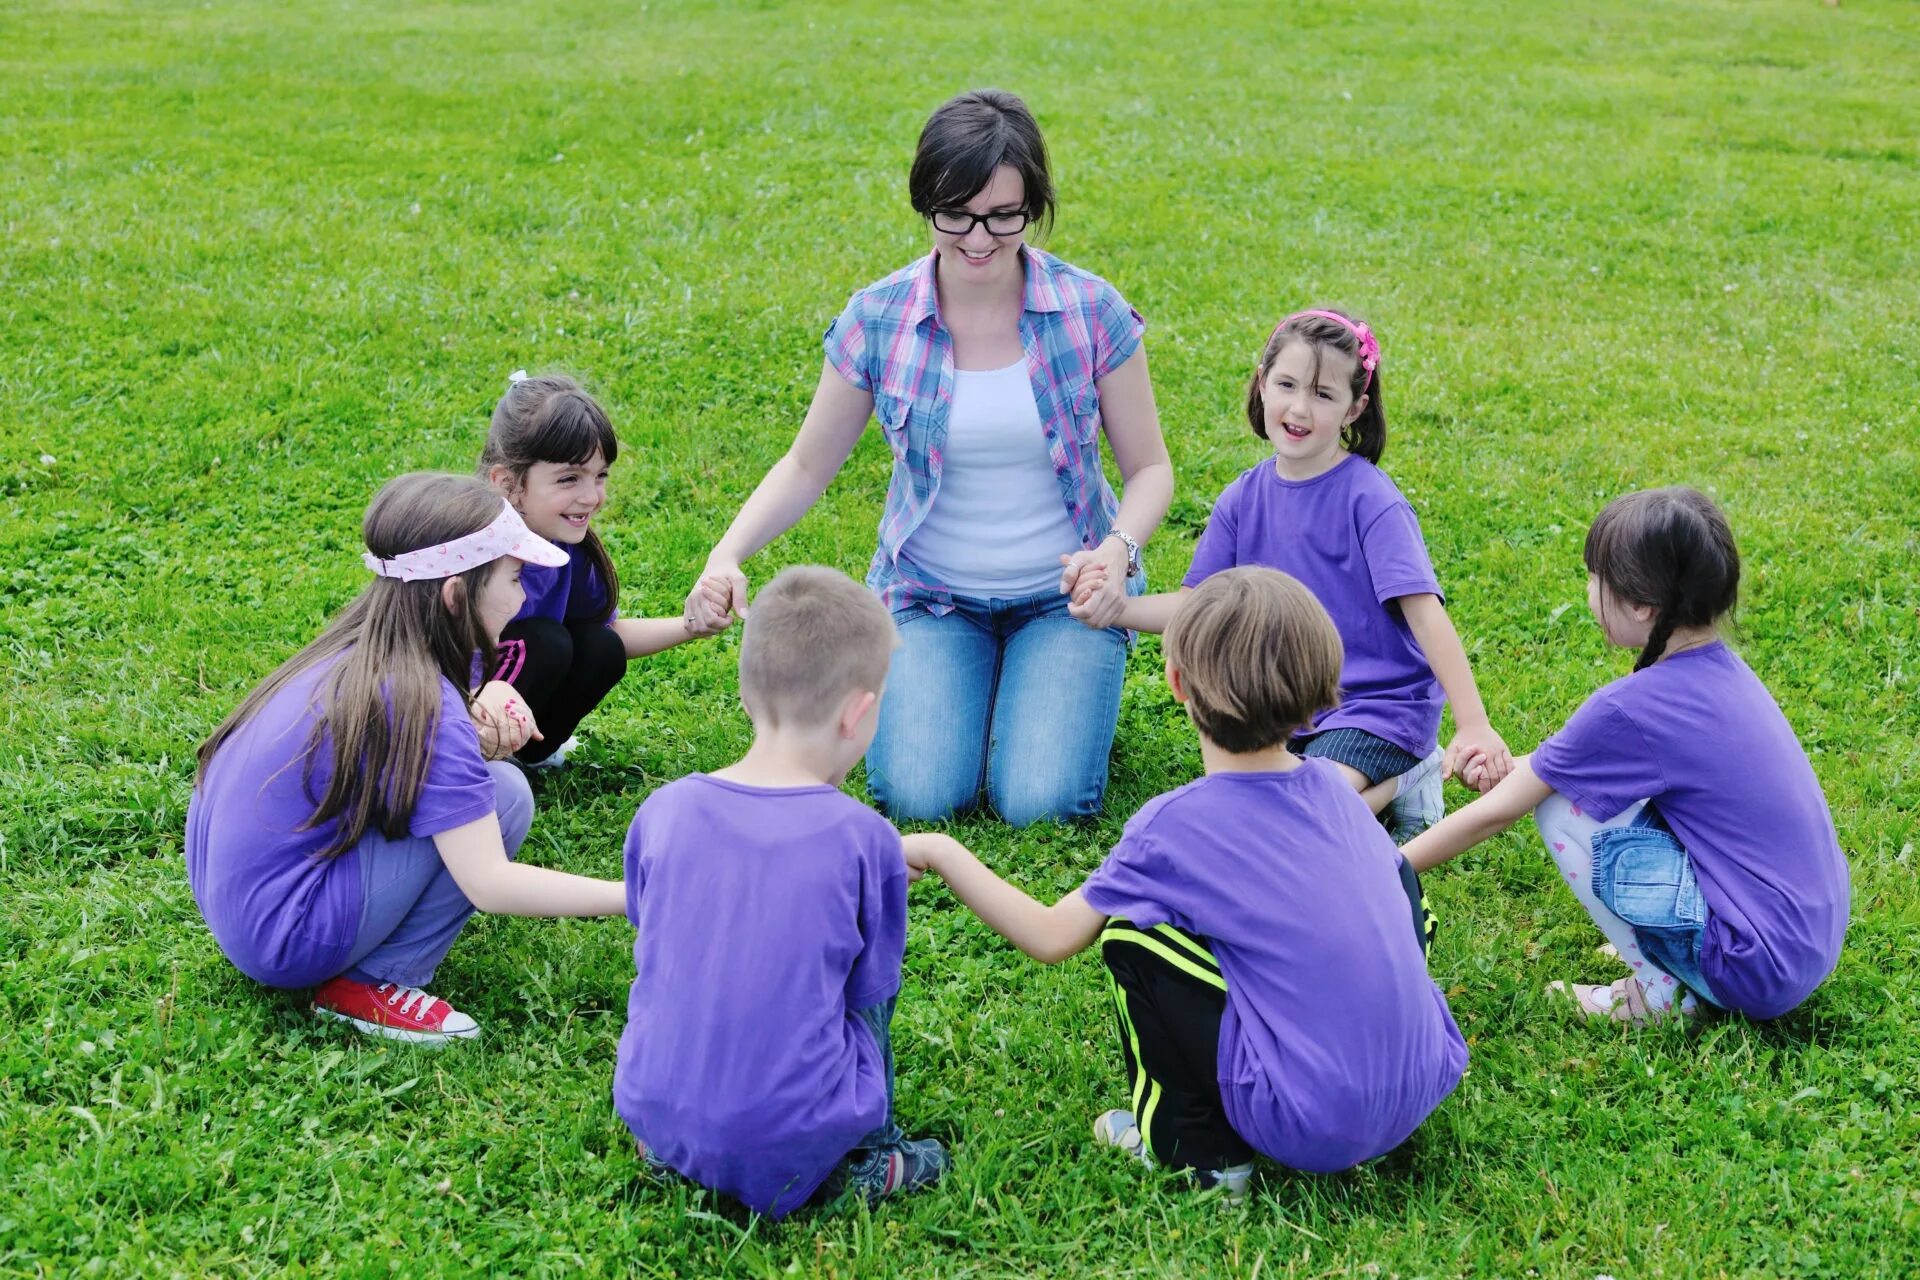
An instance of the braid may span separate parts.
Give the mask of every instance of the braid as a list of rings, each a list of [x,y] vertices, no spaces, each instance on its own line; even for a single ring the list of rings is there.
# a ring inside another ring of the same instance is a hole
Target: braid
[[[1645,646],[1635,663],[1634,671],[1639,671],[1651,666],[1663,655],[1675,625],[1675,610],[1668,608],[1661,611],[1652,628]]]

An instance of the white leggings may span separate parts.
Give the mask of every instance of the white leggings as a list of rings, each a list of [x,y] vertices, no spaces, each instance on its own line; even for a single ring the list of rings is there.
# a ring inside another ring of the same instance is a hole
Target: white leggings
[[[1648,960],[1640,948],[1632,926],[1604,906],[1595,895],[1592,884],[1592,840],[1599,830],[1631,825],[1646,804],[1638,801],[1606,823],[1599,823],[1559,793],[1553,793],[1534,810],[1535,821],[1558,868],[1582,907],[1587,911],[1641,983],[1649,1009],[1665,1010],[1687,992],[1682,984]]]

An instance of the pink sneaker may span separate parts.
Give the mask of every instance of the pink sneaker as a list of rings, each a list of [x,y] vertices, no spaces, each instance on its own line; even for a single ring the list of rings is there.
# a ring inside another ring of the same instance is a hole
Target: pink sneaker
[[[363,1033],[417,1044],[440,1045],[450,1040],[478,1037],[479,1025],[469,1016],[455,1010],[445,1001],[419,989],[390,983],[371,984],[339,975],[322,985],[314,994],[311,1009],[318,1015],[351,1023]]]

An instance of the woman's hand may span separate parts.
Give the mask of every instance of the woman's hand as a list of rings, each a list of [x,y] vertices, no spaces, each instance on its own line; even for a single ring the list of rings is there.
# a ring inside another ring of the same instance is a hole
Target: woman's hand
[[[1100,630],[1115,625],[1126,602],[1127,550],[1118,538],[1109,537],[1096,548],[1061,557],[1062,566],[1061,591],[1070,597],[1069,614],[1090,628]]]
[[[699,636],[711,636],[725,631],[735,618],[744,619],[747,610],[748,582],[738,562],[710,557],[704,571],[687,597],[682,619],[690,633]]]
[[[505,681],[496,680],[486,683],[475,698],[469,710],[479,736],[484,759],[503,760],[513,755],[531,739],[542,739],[529,706],[514,687]]]

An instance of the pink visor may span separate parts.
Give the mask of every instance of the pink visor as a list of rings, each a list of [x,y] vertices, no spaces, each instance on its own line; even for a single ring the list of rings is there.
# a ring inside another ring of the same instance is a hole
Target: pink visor
[[[451,577],[507,556],[538,565],[557,568],[569,563],[568,553],[553,543],[532,533],[512,506],[503,497],[501,513],[485,528],[449,542],[410,551],[385,560],[368,551],[362,555],[365,565],[378,576],[408,581]]]

